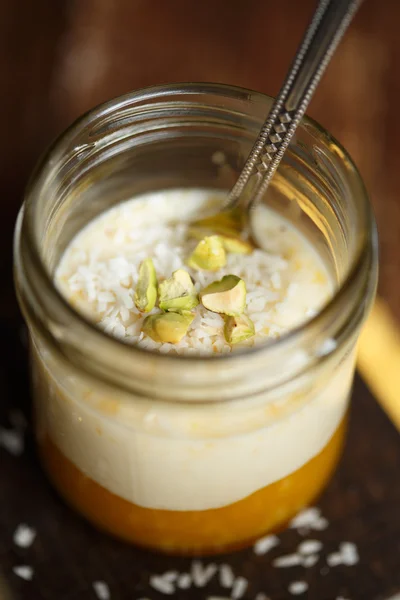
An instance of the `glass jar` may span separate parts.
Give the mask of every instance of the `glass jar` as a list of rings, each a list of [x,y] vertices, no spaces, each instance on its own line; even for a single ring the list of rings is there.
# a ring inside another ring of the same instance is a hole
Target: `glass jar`
[[[53,283],[55,269],[65,248],[76,233],[103,210],[145,192],[175,188],[200,188],[228,190],[235,180],[273,100],[263,95],[234,87],[204,84],[171,85],[137,91],[98,107],[78,120],[51,148],[35,172],[18,219],[15,237],[15,278],[18,297],[30,331],[32,381],[35,409],[37,442],[45,469],[64,499],[97,526],[135,544],[173,553],[212,553],[246,546],[263,534],[281,527],[319,494],[329,480],[340,455],[345,434],[348,403],[355,366],[355,352],[360,329],[374,298],[377,276],[377,249],[375,225],[362,180],[348,155],[326,131],[305,117],[264,200],[288,219],[310,239],[337,282],[333,299],[311,320],[281,338],[248,350],[216,357],[170,356],[133,347],[106,335],[66,303]]]

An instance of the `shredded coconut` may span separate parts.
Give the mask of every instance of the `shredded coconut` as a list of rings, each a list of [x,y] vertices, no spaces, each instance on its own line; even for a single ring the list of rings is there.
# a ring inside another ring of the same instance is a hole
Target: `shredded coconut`
[[[33,572],[34,572],[32,567],[27,565],[21,565],[13,567],[13,570],[14,574],[23,579],[27,581],[28,581],[32,580],[33,576]]]
[[[294,528],[302,528],[311,527],[316,521],[320,516],[320,509],[316,507],[311,507],[302,511],[295,516],[292,520],[289,525],[289,527]]]
[[[298,595],[302,594],[308,590],[308,586],[307,582],[303,581],[295,581],[290,584],[288,588],[289,592],[293,595]]]
[[[96,595],[99,600],[110,600],[111,596],[109,588],[107,584],[103,581],[96,581],[92,583],[93,587],[93,588]]]
[[[177,583],[177,587],[181,589],[189,589],[192,583],[192,579],[191,576],[187,573],[183,573],[178,576]]]
[[[350,542],[344,542],[340,544],[340,552],[342,557],[342,561],[344,565],[349,566],[353,566],[359,562],[359,557],[357,548],[355,544]]]
[[[321,517],[314,523],[313,528],[314,530],[321,531],[327,529],[327,528],[329,525],[329,523],[327,519],[323,517]]]
[[[358,551],[356,545],[350,542],[342,542],[339,547],[338,551],[328,555],[326,560],[329,567],[333,567],[341,565],[352,566],[358,563],[359,559]]]
[[[232,588],[231,595],[231,599],[233,600],[237,600],[243,597],[244,594],[248,586],[248,580],[242,577],[238,577],[235,581]]]
[[[16,430],[8,430],[0,427],[0,445],[4,448],[11,454],[15,456],[21,456],[24,450],[24,438],[21,432]]]
[[[280,568],[285,568],[295,566],[302,564],[302,558],[299,554],[293,553],[295,554],[286,555],[278,558],[273,561],[273,566]]]
[[[219,578],[221,586],[225,588],[230,588],[234,585],[235,577],[231,567],[229,565],[225,564],[221,564],[220,567],[219,574]]]
[[[319,508],[315,507],[311,507],[302,511],[289,523],[289,527],[301,530],[301,532],[306,532],[311,529],[318,530],[322,530],[327,528],[329,524],[327,520],[322,516]]]
[[[342,564],[342,557],[340,552],[336,552],[328,555],[326,559],[327,563],[329,567],[334,567]]]
[[[150,578],[150,585],[156,590],[164,594],[169,595],[174,594],[175,590],[173,583],[163,578],[163,576],[152,575]]]
[[[179,574],[176,570],[166,571],[162,576],[163,578],[164,579],[169,582],[175,582]]]
[[[254,548],[254,553],[257,555],[263,555],[265,554],[275,547],[280,544],[278,536],[273,535],[269,535],[260,539],[255,543]]]
[[[318,561],[320,556],[311,554],[312,555],[305,556],[302,560],[302,566],[306,568],[308,568],[313,567]]]
[[[23,548],[27,548],[31,546],[36,536],[36,531],[32,528],[25,524],[21,523],[17,528],[14,533],[13,538],[14,543],[18,546]]]
[[[191,574],[194,586],[199,587],[203,587],[210,581],[217,571],[217,564],[211,563],[204,568],[200,561],[193,561],[192,563]]]
[[[328,338],[320,345],[316,352],[316,355],[321,357],[329,354],[334,351],[337,347],[337,343],[334,339],[330,338]]]
[[[323,546],[321,542],[317,540],[305,540],[299,545],[298,550],[301,554],[305,555],[314,554],[318,552],[322,549]]]

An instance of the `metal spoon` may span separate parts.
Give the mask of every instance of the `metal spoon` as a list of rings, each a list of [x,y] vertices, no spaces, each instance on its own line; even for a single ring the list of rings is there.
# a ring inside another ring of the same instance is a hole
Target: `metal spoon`
[[[229,194],[223,210],[242,214],[245,225],[250,228],[250,212],[261,200],[308,106],[312,96],[335,50],[362,0],[320,0],[312,19],[293,61],[279,94],[257,138],[238,179]]]

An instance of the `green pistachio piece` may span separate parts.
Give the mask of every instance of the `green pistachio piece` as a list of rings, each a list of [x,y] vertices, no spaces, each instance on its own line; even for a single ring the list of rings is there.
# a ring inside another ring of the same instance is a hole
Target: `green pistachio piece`
[[[204,307],[213,312],[221,313],[230,316],[234,316],[242,314],[246,305],[246,290],[245,281],[234,275],[226,275],[221,280],[212,283],[201,291],[200,296],[201,301]]]
[[[234,230],[225,229],[227,230],[212,231],[209,229],[198,227],[190,227],[188,230],[188,237],[199,240],[203,239],[216,233],[221,240],[225,250],[229,253],[246,254],[250,254],[254,249],[251,243],[240,238]]]
[[[149,312],[154,308],[157,297],[157,281],[156,274],[152,259],[148,258],[143,261],[139,270],[139,277],[134,299],[136,306],[140,311]]]
[[[225,321],[224,333],[226,341],[231,344],[234,345],[246,340],[255,335],[255,331],[254,324],[250,318],[247,315],[243,314],[242,315],[232,316],[227,317]]]
[[[172,274],[171,278],[167,279],[159,284],[159,305],[162,310],[178,312],[188,311],[197,306],[199,302],[197,296],[192,280],[188,272],[183,269],[179,269]]]
[[[203,270],[216,271],[226,265],[226,254],[222,243],[219,236],[214,235],[209,237],[205,237],[197,246],[189,258],[187,263],[191,268]]]
[[[172,312],[162,313],[163,314],[150,315],[143,321],[142,331],[156,342],[176,344],[180,342],[182,338],[186,335],[188,329],[194,318],[194,314],[188,313],[181,314]]]

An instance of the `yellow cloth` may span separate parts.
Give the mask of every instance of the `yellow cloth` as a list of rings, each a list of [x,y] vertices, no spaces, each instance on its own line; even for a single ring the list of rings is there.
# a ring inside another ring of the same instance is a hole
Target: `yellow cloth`
[[[358,369],[378,401],[400,432],[400,329],[383,300],[378,298],[365,325],[360,338],[358,353]]]

